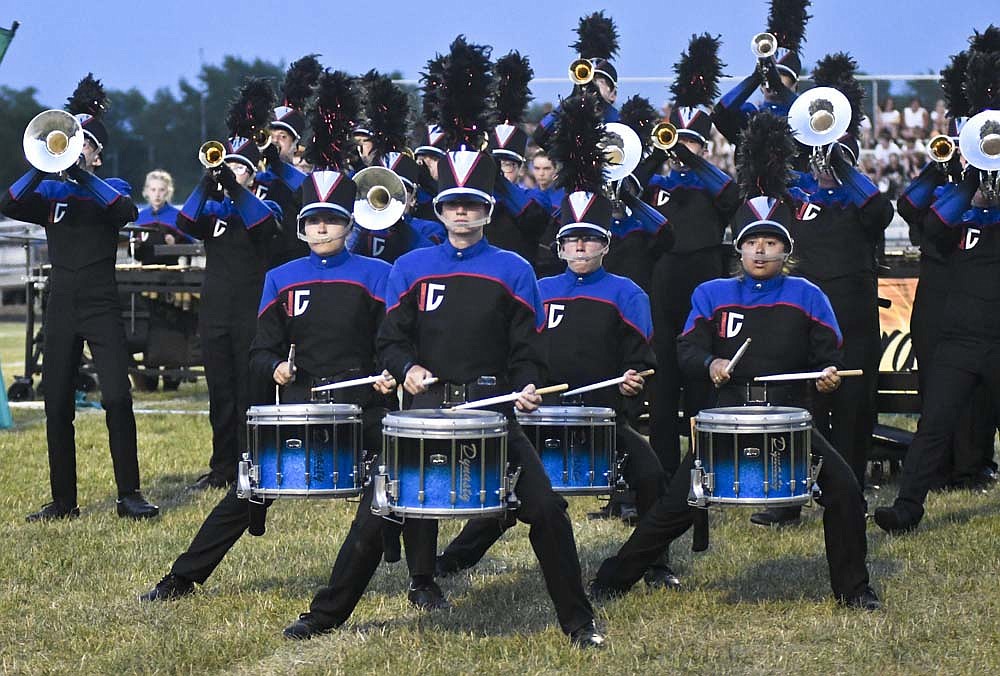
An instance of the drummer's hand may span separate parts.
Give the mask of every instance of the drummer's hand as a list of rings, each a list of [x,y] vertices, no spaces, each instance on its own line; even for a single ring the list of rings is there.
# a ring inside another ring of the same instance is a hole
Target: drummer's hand
[[[712,381],[716,387],[720,387],[730,380],[730,375],[727,370],[730,360],[720,358],[716,358],[709,364],[709,373]]]
[[[518,393],[518,397],[515,401],[515,405],[518,410],[529,413],[534,411],[538,408],[542,401],[541,395],[536,394],[536,389],[534,384],[528,384]]]
[[[294,375],[291,369],[291,367],[288,361],[283,361],[276,367],[273,374],[273,378],[276,383],[280,385],[286,385],[294,379]]]
[[[823,370],[822,375],[816,380],[815,385],[818,392],[825,393],[829,393],[838,389],[841,382],[841,378],[838,373],[836,367],[830,366]]]
[[[430,371],[419,365],[415,364],[407,371],[403,385],[406,392],[412,395],[416,395],[425,392],[428,388],[423,384],[423,380],[433,377]]]
[[[637,396],[642,390],[644,386],[644,379],[635,369],[630,369],[625,372],[623,376],[625,380],[619,384],[619,390],[622,395],[627,396]]]
[[[382,379],[373,383],[373,388],[379,393],[385,395],[394,392],[397,386],[397,383],[392,375],[386,369],[382,373]]]
[[[170,234],[165,234],[164,236],[164,240],[166,244],[171,245],[175,244],[176,240],[174,235]]]

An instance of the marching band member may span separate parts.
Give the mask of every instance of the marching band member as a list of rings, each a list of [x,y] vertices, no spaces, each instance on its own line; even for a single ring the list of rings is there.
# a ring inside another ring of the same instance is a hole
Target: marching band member
[[[366,123],[354,130],[355,136],[363,138],[368,152],[362,152],[362,159],[370,166],[384,166],[396,174],[406,191],[402,212],[397,221],[388,226],[376,229],[359,212],[347,244],[349,250],[353,253],[376,258],[392,263],[401,255],[413,249],[437,245],[447,236],[441,223],[415,217],[412,212],[417,202],[420,167],[407,153],[406,134],[408,111],[408,97],[388,77],[372,70],[360,80],[364,93]],[[382,218],[384,213],[368,208],[372,217]],[[359,195],[359,201],[365,200],[367,207],[367,195]]]
[[[672,475],[680,461],[680,434],[687,434],[687,430],[679,430],[676,412],[680,405],[680,393],[683,386],[685,419],[692,417],[707,394],[701,379],[685,379],[677,361],[676,339],[690,311],[692,293],[700,283],[728,275],[728,261],[732,252],[724,252],[721,246],[725,231],[739,205],[739,192],[735,181],[705,158],[712,128],[710,105],[718,95],[718,82],[723,66],[717,55],[719,40],[706,33],[691,38],[688,47],[674,67],[675,75],[671,90],[674,97],[669,122],[673,125],[677,140],[669,150],[655,147],[636,172],[636,176],[645,187],[644,198],[669,220],[670,226],[653,244],[654,263],[650,291],[655,346],[659,367],[651,386],[650,441],[668,475]],[[669,161],[669,172],[664,176],[658,169]]]
[[[262,157],[265,161],[265,170],[256,173],[254,192],[259,199],[274,201],[281,209],[284,216],[269,248],[268,269],[308,254],[308,248],[298,236],[296,218],[301,206],[299,190],[307,175],[294,166],[295,153],[305,128],[304,112],[306,103],[323,68],[314,55],[307,55],[291,64],[285,76],[282,86],[282,105],[273,108],[271,121],[268,126],[270,135],[261,152]]]
[[[449,153],[439,165],[439,184],[434,206],[448,231],[448,241],[439,246],[414,250],[398,259],[387,282],[386,315],[377,342],[381,362],[405,388],[405,403],[418,408],[430,408],[512,390],[521,392],[515,405],[522,410],[534,410],[541,400],[534,390],[544,371],[536,333],[541,326],[541,305],[533,272],[523,258],[490,245],[482,236],[494,206],[495,164],[488,154],[460,149]],[[508,418],[508,450],[511,463],[521,465],[518,494],[521,502],[517,517],[531,525],[530,537],[563,629],[579,647],[600,647],[605,640],[593,623],[593,613],[582,586],[580,567],[565,501],[554,493],[537,454],[518,425],[511,405],[498,407]],[[371,513],[372,486],[366,488],[353,528],[366,535],[354,547],[341,549],[328,585],[317,592],[308,611],[284,630],[287,638],[307,639],[346,623],[382,557],[383,540],[374,525],[385,521]],[[463,96],[464,90],[456,88],[442,107],[454,112],[446,131],[450,147],[481,147],[485,109],[480,99]],[[455,40],[444,79],[474,71],[476,89],[489,74],[480,67],[485,48]],[[439,383],[424,386],[424,379],[438,377]]]
[[[777,39],[773,55],[758,57],[758,65],[753,72],[722,97],[713,109],[712,120],[721,134],[734,145],[738,144],[741,130],[745,128],[751,116],[759,111],[766,110],[779,117],[785,117],[794,99],[801,70],[801,59],[799,53],[804,37],[806,25],[811,16],[806,11],[811,4],[810,0],[771,0],[767,33]],[[748,99],[759,87],[763,90],[764,98],[760,105],[749,103]]]
[[[174,185],[172,176],[164,170],[155,170],[147,173],[142,193],[143,197],[147,200],[148,206],[138,212],[134,225],[155,228],[154,232],[141,232],[135,252],[135,258],[144,264],[178,265],[178,256],[156,256],[154,250],[157,245],[181,243],[192,243],[194,239],[177,228],[176,221],[179,210],[170,203],[174,193]]]
[[[794,273],[818,285],[831,302],[844,338],[843,357],[846,368],[863,369],[864,375],[850,380],[829,396],[819,397],[814,408],[814,422],[840,452],[863,487],[876,414],[875,400],[881,348],[877,298],[877,256],[879,243],[895,212],[891,203],[872,181],[856,169],[863,89],[855,79],[856,63],[847,54],[839,53],[821,58],[812,76],[818,86],[831,87],[844,94],[850,105],[850,121],[845,136],[815,150],[827,159],[812,162],[811,173],[796,172],[790,190],[794,215],[790,231],[796,243],[796,264]],[[800,507],[777,507],[753,514],[750,521],[759,525],[780,525],[798,522]],[[794,121],[794,125],[808,125],[808,119]],[[826,99],[816,99],[816,105],[822,105]]]
[[[1000,148],[1000,83],[998,79],[1000,53],[970,50],[966,72],[966,89],[970,112],[978,112],[962,127],[960,147],[967,164],[962,181],[939,187],[923,224],[923,236],[946,252],[951,278],[942,324],[942,333],[927,380],[918,429],[905,457],[898,495],[892,506],[875,510],[875,522],[889,533],[901,533],[915,529],[923,517],[925,497],[940,475],[961,409],[967,405],[978,383],[987,385],[995,408],[1000,400],[995,352],[1000,333],[1000,325],[996,320],[1000,299],[995,281],[1000,260],[1000,181],[993,163]]]
[[[81,514],[77,503],[75,417],[75,385],[85,340],[89,346],[97,371],[109,435],[110,448],[118,492],[116,509],[119,516],[141,519],[157,516],[158,507],[148,502],[140,491],[136,430],[127,370],[130,358],[126,345],[114,267],[120,228],[137,217],[128,183],[114,177],[105,181],[94,175],[110,137],[100,117],[107,107],[107,98],[101,83],[89,73],[78,85],[67,106],[82,127],[85,140],[79,161],[66,169],[66,180],[46,179],[47,173],[33,168],[12,185],[0,199],[0,211],[10,218],[45,226],[51,267],[45,320],[43,381],[50,481],[52,501],[27,517],[28,522],[72,518]]]
[[[734,223],[743,271],[741,277],[709,281],[696,288],[689,318],[677,345],[683,370],[711,380],[718,388],[717,405],[740,405],[753,376],[781,371],[820,368],[824,374],[814,382],[816,392],[831,392],[839,385],[840,333],[829,302],[819,289],[806,280],[782,274],[782,267],[793,245],[786,225],[792,214],[780,196],[785,192],[784,179],[796,150],[784,121],[764,112],[751,120],[740,147],[740,182],[749,199],[736,214]],[[881,605],[870,585],[866,564],[865,503],[861,489],[846,463],[819,433],[813,432],[814,452],[824,459],[817,479],[822,489],[827,557],[834,596],[844,606],[876,611]],[[692,525],[695,508],[686,504],[694,455],[688,452],[667,491],[641,519],[633,534],[616,555],[604,561],[591,585],[592,596],[600,599],[626,593],[662,551]],[[767,392],[771,403],[790,405],[805,403],[809,394],[795,384]],[[730,359],[748,335],[756,340],[730,375]]]
[[[250,79],[230,106],[227,122],[232,137],[226,141],[222,164],[208,169],[182,208],[177,220],[181,230],[202,240],[205,246],[206,264],[199,316],[199,326],[206,381],[208,385],[213,449],[208,472],[200,476],[190,488],[197,490],[229,486],[235,481],[238,461],[246,445],[245,415],[249,405],[249,351],[255,330],[256,314],[267,264],[268,246],[282,218],[280,207],[272,201],[262,202],[251,191],[260,152],[253,137],[269,117],[273,93],[266,81]],[[218,184],[226,194],[220,199],[214,199]]]

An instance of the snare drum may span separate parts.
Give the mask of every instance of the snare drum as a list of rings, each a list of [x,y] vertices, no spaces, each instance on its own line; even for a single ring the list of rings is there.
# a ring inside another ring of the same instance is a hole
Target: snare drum
[[[383,463],[373,485],[373,512],[385,516],[393,514],[418,518],[474,518],[504,514],[511,488],[507,478],[507,422],[503,415],[486,411],[466,410],[455,411],[432,409],[416,410],[388,413],[383,420]]]
[[[251,406],[247,415],[249,450],[239,468],[238,495],[243,498],[320,498],[360,496],[364,483],[361,408],[352,404],[309,403]]]
[[[772,406],[745,406],[702,410],[695,416],[696,460],[689,503],[701,506],[711,503],[780,506],[802,505],[809,501],[814,478],[811,465],[812,415],[804,409]]]
[[[616,456],[615,411],[610,408],[572,406],[562,407],[542,406],[532,413],[517,412],[517,419],[536,449],[555,492],[570,495],[609,495],[616,480]]]

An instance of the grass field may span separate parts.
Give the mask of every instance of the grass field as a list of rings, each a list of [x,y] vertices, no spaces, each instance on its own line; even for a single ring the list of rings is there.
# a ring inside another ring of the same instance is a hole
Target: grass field
[[[871,525],[869,535],[872,581],[886,605],[883,612],[868,614],[840,609],[831,601],[819,509],[808,512],[802,526],[770,533],[749,526],[746,508],[713,512],[712,548],[693,556],[688,534],[672,553],[686,588],[679,593],[647,591],[641,583],[628,597],[598,606],[598,619],[609,636],[610,647],[601,653],[575,651],[558,629],[522,524],[510,532],[477,569],[441,581],[454,606],[450,611],[423,614],[406,605],[406,564],[382,566],[349,624],[331,635],[303,643],[283,641],[280,630],[306,608],[315,588],[325,581],[355,507],[343,501],[284,501],[270,510],[267,536],[241,540],[199,593],[177,602],[142,606],[135,597],[158,581],[188,542],[221,493],[190,494],[183,489],[207,464],[210,434],[207,415],[139,415],[140,460],[146,494],[163,509],[158,521],[135,523],[114,516],[114,488],[102,412],[82,411],[77,420],[80,520],[48,524],[26,524],[23,516],[49,500],[42,411],[17,409],[15,430],[0,433],[0,672],[46,674],[201,673],[349,673],[414,674],[437,673],[750,674],[784,672],[867,674],[1000,673],[1000,592],[1000,492],[933,494],[922,528],[910,537],[892,538]],[[598,500],[573,497],[570,506],[585,576],[589,577],[629,534],[621,523],[585,519]],[[203,383],[182,385],[179,394],[137,394],[137,407],[205,409],[208,400]],[[0,356],[7,381],[20,371],[22,327],[4,323],[0,327]],[[896,489],[891,484],[869,494],[871,508],[891,501]],[[442,540],[456,533],[459,523],[444,522]]]

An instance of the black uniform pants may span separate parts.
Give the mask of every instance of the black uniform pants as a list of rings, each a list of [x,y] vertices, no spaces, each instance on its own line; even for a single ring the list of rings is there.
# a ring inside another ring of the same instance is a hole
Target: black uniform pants
[[[251,505],[248,501],[237,497],[235,484],[209,514],[186,551],[173,564],[171,572],[184,578],[202,584],[211,574],[229,551],[249,527],[251,519],[250,513]],[[427,540],[419,522],[411,521],[403,528],[407,559],[411,574],[434,575],[435,551],[433,546],[427,548],[424,544]],[[381,421],[386,411],[381,408],[365,409],[363,416],[364,432],[364,445],[366,449],[381,449]],[[262,508],[267,509],[274,501],[266,500]],[[370,487],[364,491],[370,505]],[[349,534],[345,546],[351,540]]]
[[[89,345],[99,379],[102,405],[105,411],[116,484],[119,497],[140,489],[140,480],[137,453],[136,427],[127,370],[129,361],[117,290],[112,273],[93,276],[87,272],[53,268],[50,280],[50,292],[46,310],[42,373],[51,491],[54,502],[68,508],[76,507],[77,499],[75,432],[74,428],[76,383],[84,342]]]
[[[818,503],[824,507],[823,519],[826,550],[833,593],[840,600],[851,598],[864,591],[870,581],[866,565],[867,548],[865,516],[866,506],[862,491],[851,469],[820,433],[813,431],[813,453],[824,460],[817,480],[823,493]],[[630,589],[670,543],[685,533],[692,525],[696,508],[687,505],[693,457],[689,452],[672,479],[667,491],[641,520],[632,535],[616,554],[603,562],[597,574],[596,582],[607,589],[624,592]]]
[[[583,588],[579,561],[571,523],[566,511],[567,503],[553,491],[540,459],[514,418],[511,414],[508,418],[508,457],[511,464],[522,466],[516,489],[520,502],[518,519],[530,525],[529,538],[542,570],[548,592],[553,601],[561,628],[567,635],[593,620],[593,612]],[[371,513],[372,489],[370,485],[366,489],[347,538],[339,552],[327,586],[321,588],[312,601],[310,611],[319,621],[332,626],[339,625],[348,619],[365,590],[380,561],[383,551],[383,527],[388,521]]]
[[[692,380],[683,377],[678,363],[676,337],[682,330],[690,312],[691,296],[696,286],[708,280],[724,276],[723,260],[717,247],[680,254],[665,253],[654,266],[650,291],[651,310],[654,329],[653,345],[657,360],[657,372],[650,382],[650,442],[668,476],[672,476],[680,462],[680,435],[688,435],[688,429],[679,429],[677,414],[680,403],[680,394],[683,387],[685,420],[697,413],[709,392],[709,385],[705,379]]]
[[[957,424],[977,385],[983,384],[988,390],[994,405],[1000,401],[1000,340],[976,337],[948,335],[937,346],[931,371],[928,375],[928,387],[923,399],[922,413],[916,434],[905,457],[896,506],[906,512],[916,521],[923,516],[923,504],[930,489],[935,485],[946,462],[949,446]],[[994,410],[995,415],[1000,416],[1000,410]]]
[[[200,319],[200,338],[206,381],[209,393],[209,416],[212,429],[212,453],[209,464],[211,472],[219,478],[229,482],[235,481],[238,461],[246,448],[246,413],[251,401],[249,366],[249,352],[256,330],[256,309],[260,299],[253,300],[245,290],[228,299],[228,307],[221,307],[217,301],[203,304]]]
[[[980,383],[975,389],[972,398],[960,413],[940,475],[935,483],[935,488],[950,481],[960,482],[975,476],[986,466],[992,464],[996,419],[993,412],[993,402],[986,387]],[[946,263],[922,255],[919,274],[910,321],[912,345],[917,361],[920,393],[925,396],[929,389],[928,376],[933,369],[935,349],[940,341],[944,327],[942,319],[945,315],[950,283],[950,272]]]
[[[813,411],[815,424],[842,455],[855,474],[859,484],[863,486],[877,411],[875,402],[881,347],[875,280],[869,275],[857,275],[815,282],[829,298],[843,336],[844,369],[864,369],[864,376],[844,378],[839,388],[833,393],[815,396]]]
[[[665,474],[654,452],[646,440],[626,422],[620,419],[616,425],[616,440],[619,456],[626,455],[622,468],[622,475],[629,486],[636,494],[636,506],[640,517],[646,513],[665,490]],[[485,518],[470,520],[445,550],[443,556],[453,561],[461,568],[468,568],[477,564],[491,547],[507,530],[515,525],[516,513],[509,513],[505,519]]]

